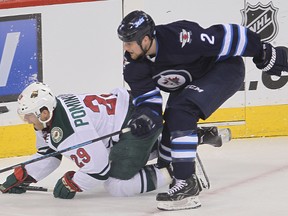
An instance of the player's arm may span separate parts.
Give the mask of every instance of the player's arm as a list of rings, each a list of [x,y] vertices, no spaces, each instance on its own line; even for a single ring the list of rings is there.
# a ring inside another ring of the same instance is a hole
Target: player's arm
[[[272,75],[276,75],[280,76],[282,71],[288,71],[288,63],[287,59],[288,53],[288,49],[285,47],[274,47],[269,43],[265,42],[261,42],[260,36],[249,29],[243,26],[236,24],[230,24],[214,25],[206,29],[203,28],[196,24],[192,24],[195,31],[193,34],[194,44],[199,44],[197,50],[205,56],[217,56],[217,62],[227,58],[234,56],[252,57],[256,67],[267,73]]]
[[[61,154],[60,156],[47,158],[46,159],[29,164],[24,167],[19,167],[15,168],[13,173],[6,178],[6,180],[0,187],[1,192],[6,193],[14,193],[19,194],[27,192],[25,188],[20,186],[26,186],[32,183],[36,183],[37,181],[41,180],[47,176],[52,172],[59,166],[61,159]],[[40,136],[40,132],[36,132],[37,153],[33,155],[31,159],[47,154],[51,153],[55,150],[50,149],[45,142]]]
[[[57,182],[54,188],[53,192],[54,198],[69,199],[73,199],[77,192],[88,191],[93,189],[101,182],[107,179],[109,174],[110,166],[107,149],[104,142],[98,141],[99,142],[92,143],[86,146],[64,153],[66,157],[72,160],[79,169],[74,171],[67,171]],[[96,132],[94,127],[91,127],[77,131],[66,140],[64,146],[73,146],[77,143],[81,143],[84,141],[91,140],[99,137],[98,133]]]
[[[59,167],[60,164],[62,159],[62,155],[59,154],[54,157],[49,157],[43,160],[42,160],[26,165],[25,168],[30,176],[31,176],[37,181],[39,181],[45,178],[55,170]],[[36,132],[36,143],[37,153],[32,156],[32,159],[35,158],[55,152],[55,150],[51,149],[48,145],[46,141],[43,137],[43,135],[46,136],[45,133],[47,132],[37,131]]]
[[[145,106],[150,107],[154,111],[161,115],[162,112],[162,102],[163,104],[162,96],[159,89],[156,86],[152,78],[150,66],[146,62],[142,61],[135,61],[130,58],[128,53],[126,51],[124,58],[124,79],[128,84],[131,90],[131,94],[133,98],[133,103],[136,107]]]
[[[162,105],[163,101],[161,96],[160,89],[156,87],[152,79],[149,65],[141,61],[139,62],[132,61],[131,58],[129,61],[129,56],[125,56],[127,61],[125,65],[124,72],[124,79],[128,84],[130,88],[133,99],[133,103],[136,108],[136,110],[133,114],[128,124],[131,128],[131,132],[135,135],[139,136],[143,136],[149,133],[154,129],[158,129],[162,124]]]

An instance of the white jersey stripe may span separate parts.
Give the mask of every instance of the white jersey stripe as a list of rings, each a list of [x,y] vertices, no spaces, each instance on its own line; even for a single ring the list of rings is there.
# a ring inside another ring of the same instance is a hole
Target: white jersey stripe
[[[149,99],[154,98],[160,98],[156,96],[160,93],[160,90],[157,86],[155,89],[148,92],[134,99],[133,100],[133,104],[137,106],[139,105],[139,102],[138,101],[143,98],[146,100],[143,101],[148,101]],[[158,103],[159,100],[154,101],[157,103]],[[148,98],[148,100],[147,99],[144,98]],[[152,102],[151,100],[150,102]],[[141,103],[143,103],[142,101]],[[162,98],[161,99],[162,101]]]
[[[173,151],[171,152],[172,158],[177,158],[175,159],[180,158],[195,158],[196,156],[196,151]]]
[[[183,144],[198,144],[198,137],[197,135],[193,135],[191,136],[186,136],[175,138],[172,140],[173,145],[174,144],[178,144],[176,143]]]
[[[159,157],[162,158],[167,161],[172,161],[171,157],[169,157],[165,155],[160,152],[159,153]]]
[[[142,102],[137,104],[138,106],[144,103],[151,103],[158,104],[162,104],[163,101],[161,97],[152,97],[154,98],[150,98]]]
[[[232,40],[232,26],[230,24],[227,24],[223,25],[225,31],[225,35],[224,37],[221,51],[218,57],[218,59],[222,56],[227,56],[225,55],[229,54],[231,48]]]
[[[168,147],[163,145],[164,144],[161,144],[161,148],[166,151],[169,152],[171,152],[171,148]]]
[[[235,56],[240,56],[244,53],[246,46],[247,42],[247,38],[246,34],[247,30],[246,28],[242,26],[238,26],[238,42],[236,51],[234,55]]]

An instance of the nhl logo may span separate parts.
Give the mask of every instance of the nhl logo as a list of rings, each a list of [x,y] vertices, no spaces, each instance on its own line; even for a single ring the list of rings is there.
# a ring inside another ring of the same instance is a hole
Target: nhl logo
[[[241,10],[242,18],[242,25],[259,34],[260,34],[261,40],[264,41],[268,42],[273,40],[277,35],[279,27],[278,28],[278,23],[276,17],[278,10],[278,8],[274,7],[272,3],[273,2],[270,2],[266,5],[262,5],[259,1],[256,5],[252,5],[248,3],[247,4],[245,8]]]

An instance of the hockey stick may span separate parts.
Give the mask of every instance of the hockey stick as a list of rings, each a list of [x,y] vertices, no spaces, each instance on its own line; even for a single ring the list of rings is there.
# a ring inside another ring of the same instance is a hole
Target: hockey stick
[[[34,191],[47,192],[51,192],[54,190],[46,188],[39,186],[22,185],[21,185],[19,185],[14,188],[18,188],[25,189],[27,191]],[[0,186],[1,188],[2,184],[0,184]]]
[[[28,185],[26,186],[22,185],[22,186],[20,185],[18,186],[16,186],[22,188],[28,191],[34,191],[47,192],[51,192],[51,191],[50,189],[38,186],[28,186]]]
[[[199,139],[199,144],[208,144],[215,147],[220,147],[225,143],[230,141],[232,137],[231,130],[228,128],[219,128],[215,126],[210,126],[212,127],[198,127],[198,131],[197,132]]]
[[[101,137],[84,142],[58,151],[50,153],[51,154],[44,155],[40,157],[29,160],[25,162],[10,166],[6,168],[2,169],[0,169],[0,173],[2,173],[18,167],[23,166],[45,159],[49,157],[53,157],[59,154],[82,147],[90,144],[107,138],[124,133],[129,132],[131,129],[128,127],[121,130],[105,135]]]
[[[211,145],[215,147],[221,147],[223,143],[229,142],[232,138],[231,131],[229,128],[224,128],[218,129],[217,127],[213,126],[211,127],[206,127],[198,128],[198,134],[200,134],[200,144],[207,144]],[[203,164],[198,153],[196,153],[196,174],[200,183],[201,187],[205,189],[209,189],[210,187],[210,181]]]
[[[198,179],[200,182],[202,188],[209,189],[210,187],[210,181],[208,176],[206,172],[203,164],[198,153],[196,153],[196,174],[198,178]]]

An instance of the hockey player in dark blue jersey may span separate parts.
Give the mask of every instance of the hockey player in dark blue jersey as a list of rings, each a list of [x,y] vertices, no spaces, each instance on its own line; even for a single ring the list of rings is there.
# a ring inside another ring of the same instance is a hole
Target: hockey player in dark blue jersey
[[[238,91],[244,81],[245,69],[242,57],[252,57],[256,67],[271,75],[281,76],[281,71],[288,71],[287,54],[287,47],[274,47],[269,43],[262,43],[259,36],[247,28],[236,24],[213,25],[205,29],[198,24],[194,22],[184,20],[162,25],[155,26],[153,19],[143,11],[133,11],[124,18],[118,28],[118,36],[123,42],[125,52],[124,57],[124,79],[130,86],[134,104],[139,110],[139,115],[135,115],[130,122],[134,134],[141,136],[149,132],[153,123],[153,116],[162,116],[162,97],[159,90],[170,92],[164,114],[164,128],[162,134],[162,139],[159,150],[158,166],[167,166],[171,163],[173,167],[174,180],[167,193],[159,193],[156,198],[159,209],[168,210],[175,210],[201,207],[198,197],[200,190],[195,173],[195,159],[198,145],[197,124],[199,119],[206,119],[228,99]]]

